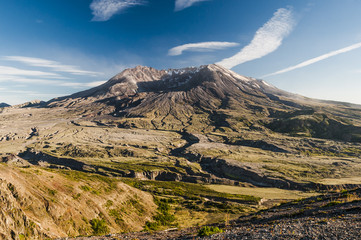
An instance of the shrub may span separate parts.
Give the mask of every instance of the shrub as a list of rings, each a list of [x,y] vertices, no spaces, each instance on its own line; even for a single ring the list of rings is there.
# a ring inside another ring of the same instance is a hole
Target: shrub
[[[329,207],[337,205],[343,203],[339,201],[332,201],[323,206],[324,207]]]
[[[201,228],[198,232],[198,236],[208,236],[218,233],[222,233],[223,231],[223,230],[217,227],[211,226],[205,226]]]
[[[174,215],[169,213],[169,211],[171,208],[169,204],[167,199],[162,199],[154,198],[155,202],[158,206],[158,213],[154,216],[153,217],[154,222],[146,222],[145,227],[144,229],[147,231],[151,231],[158,230],[160,226],[167,226],[174,222],[175,221],[175,217]]]
[[[157,222],[153,222],[147,221],[144,228],[145,231],[153,231],[157,230],[160,226],[161,225]]]
[[[105,220],[101,219],[92,219],[90,222],[92,230],[93,230],[94,235],[104,235],[108,233],[109,231],[109,229],[107,225],[106,224]]]
[[[48,189],[48,191],[49,195],[54,196],[56,196],[54,195],[58,192],[57,191],[52,189]]]
[[[82,185],[84,186],[80,186],[80,190],[81,189],[84,191],[91,191],[92,190],[91,187],[90,187],[87,185]]]

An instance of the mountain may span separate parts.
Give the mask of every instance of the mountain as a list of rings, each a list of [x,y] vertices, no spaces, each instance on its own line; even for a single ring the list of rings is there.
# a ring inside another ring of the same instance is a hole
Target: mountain
[[[1,205],[0,238],[38,238],[101,234],[142,230],[168,229],[177,226],[183,228],[204,224],[210,224],[231,214],[234,218],[266,208],[287,200],[316,195],[324,192],[345,189],[361,187],[361,105],[312,99],[283,91],[261,80],[243,76],[217,65],[206,65],[199,67],[163,70],[140,66],[125,70],[100,86],[68,96],[54,99],[48,102],[35,101],[2,109],[0,113],[0,172],[2,176],[0,183],[0,197],[7,200]],[[360,196],[346,196],[351,202]]]
[[[6,103],[0,103],[0,108],[9,107],[10,105]]]
[[[217,65],[213,64],[199,67],[193,67],[181,69],[157,70],[153,68],[139,66],[132,69],[127,69],[100,86],[65,97],[51,100],[48,104],[49,107],[65,107],[71,109],[81,109],[84,116],[95,117],[113,116],[120,125],[155,129],[185,130],[202,132],[217,129],[226,129],[236,132],[241,128],[256,128],[294,135],[361,142],[361,106],[347,103],[316,100],[283,91],[262,80],[243,76]]]
[[[178,107],[182,106],[189,110],[191,104],[195,108],[201,108],[213,110],[230,107],[232,100],[244,105],[248,102],[252,102],[265,105],[274,105],[268,95],[275,93],[281,95],[285,93],[261,80],[245,77],[237,74],[220,66],[212,64],[199,67],[193,67],[181,69],[157,70],[153,68],[139,66],[132,69],[127,69],[112,78],[107,82],[97,87],[65,97],[53,100],[51,105],[60,105],[67,106],[91,103],[96,102],[103,102],[117,107],[117,111],[124,112],[128,116],[144,115],[152,111],[156,111],[162,114],[168,114],[170,110],[170,106],[174,106]],[[283,104],[281,99],[279,105]]]

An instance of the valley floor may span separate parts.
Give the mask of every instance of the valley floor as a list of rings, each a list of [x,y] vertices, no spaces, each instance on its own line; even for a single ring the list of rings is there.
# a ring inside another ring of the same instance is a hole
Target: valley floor
[[[359,234],[360,191],[340,193],[327,198],[314,196],[334,191],[360,187],[359,174],[361,170],[361,143],[291,135],[274,132],[254,121],[254,125],[233,128],[219,125],[198,130],[199,126],[211,126],[208,121],[218,120],[204,114],[195,114],[189,126],[179,129],[158,125],[148,129],[139,123],[146,120],[154,123],[152,119],[141,118],[87,117],[87,113],[65,108],[16,108],[2,110],[0,117],[0,198],[0,239],[27,239],[89,236],[82,239],[192,239],[197,237],[199,226],[230,223],[227,227],[219,225],[226,232],[210,237],[214,239],[223,239],[292,238],[316,238],[328,234],[343,234],[343,238],[352,239]],[[90,237],[90,235],[113,234],[108,237]],[[285,201],[291,201],[278,207],[264,210]],[[142,230],[154,232],[127,233]],[[241,119],[233,120],[238,124],[243,124]],[[176,231],[163,230],[177,227]],[[328,235],[332,238],[339,235]]]

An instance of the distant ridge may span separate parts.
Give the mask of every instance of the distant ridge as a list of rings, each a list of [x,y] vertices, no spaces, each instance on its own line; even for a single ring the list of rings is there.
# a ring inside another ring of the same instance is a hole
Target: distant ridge
[[[1,108],[7,107],[12,106],[6,103],[0,103],[0,108]]]

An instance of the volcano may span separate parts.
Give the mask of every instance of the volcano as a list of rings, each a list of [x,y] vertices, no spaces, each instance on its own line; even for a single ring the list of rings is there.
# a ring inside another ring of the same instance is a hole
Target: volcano
[[[361,141],[360,127],[361,106],[353,104],[313,99],[294,94],[281,90],[262,80],[243,76],[218,65],[213,64],[179,69],[157,70],[153,68],[140,66],[121,72],[100,86],[65,97],[54,99],[48,102],[48,107],[63,107],[82,112],[83,116],[102,118],[114,117],[122,127],[135,127],[159,129],[210,131],[221,128],[225,130],[237,131],[241,128],[248,128],[268,130],[295,135],[335,139],[351,141]]]

